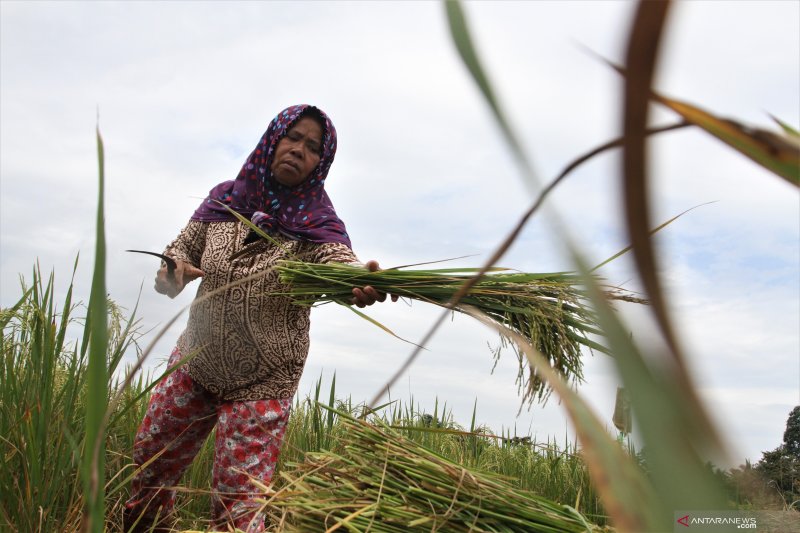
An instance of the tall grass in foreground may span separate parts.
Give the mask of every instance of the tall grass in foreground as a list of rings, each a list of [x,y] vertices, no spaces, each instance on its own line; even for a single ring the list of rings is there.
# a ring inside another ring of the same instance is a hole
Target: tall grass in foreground
[[[104,446],[106,427],[104,419],[107,412],[109,400],[108,385],[109,370],[106,359],[108,344],[108,313],[106,283],[106,253],[104,211],[105,202],[104,197],[105,181],[104,164],[104,149],[98,125],[96,132],[99,176],[98,183],[98,204],[96,218],[96,233],[94,266],[85,333],[84,338],[89,340],[89,354],[88,358],[86,414],[86,441],[83,452],[83,462],[81,472],[83,482],[85,511],[84,515],[86,531],[92,533],[101,533],[103,529],[105,510],[105,459]]]
[[[31,286],[23,284],[21,297],[17,304],[0,312],[2,335],[0,347],[0,450],[4,459],[0,464],[0,530],[46,533],[79,531],[83,509],[83,487],[79,474],[81,454],[87,443],[85,410],[88,367],[86,340],[71,342],[70,336],[81,336],[86,309],[72,301],[73,288],[70,283],[62,303],[54,301],[57,290],[54,274],[44,279],[37,266],[33,271]],[[535,443],[496,436],[473,421],[467,430],[454,422],[446,407],[435,405],[429,413],[411,403],[394,402],[375,413],[383,426],[391,426],[396,433],[467,469],[498,474],[513,486],[534,492],[543,498],[575,507],[593,522],[605,522],[586,469],[573,444]],[[348,429],[339,413],[352,417],[363,415],[366,406],[336,397],[335,378],[323,395],[321,379],[310,396],[295,401],[278,470],[292,477],[309,452],[345,453]],[[124,396],[111,416],[104,445],[106,469],[106,530],[119,531],[119,519],[133,467],[130,455],[136,430],[146,408],[148,381],[140,377],[124,390]],[[178,508],[182,528],[202,528],[207,524],[213,444],[213,433],[183,479]],[[126,350],[137,352],[137,321],[109,300],[109,346],[106,363],[113,376]],[[120,382],[112,378],[107,384],[111,396],[120,390]],[[324,407],[325,403],[336,406],[338,413]]]
[[[54,274],[44,279],[37,265],[33,271],[30,287],[23,284],[23,296],[15,305],[0,312],[2,335],[0,342],[0,438],[3,460],[0,465],[0,523],[19,531],[76,531],[81,520],[84,490],[79,474],[82,456],[88,444],[86,410],[88,399],[88,340],[85,334],[80,342],[70,341],[69,333],[73,328],[79,332],[86,316],[75,315],[80,306],[72,301],[73,287],[70,283],[63,302],[56,304]],[[133,432],[142,413],[137,404],[128,404],[108,429],[108,436],[103,447],[106,470],[102,475],[109,480],[109,498],[118,497],[123,486],[121,480],[130,470],[130,461],[127,455],[132,444]],[[108,349],[103,362],[111,375],[116,370],[124,353],[135,345],[138,336],[135,317],[125,318],[121,309],[108,301]]]
[[[549,366],[545,357],[523,337],[477,312],[474,316],[515,340],[528,359],[559,396],[576,429],[589,470],[615,526],[626,531],[660,531],[673,529],[674,514],[692,509],[726,509],[726,503],[720,483],[705,466],[706,460],[726,458],[726,446],[712,423],[693,383],[680,337],[672,324],[657,267],[658,262],[650,238],[650,204],[647,141],[651,99],[675,111],[683,120],[705,130],[793,185],[800,185],[800,144],[796,130],[782,136],[719,118],[696,107],[660,96],[652,85],[661,41],[671,3],[639,0],[627,37],[625,65],[616,68],[623,78],[622,138],[618,144],[622,149],[622,171],[620,177],[624,202],[623,214],[639,279],[652,306],[653,320],[667,349],[655,354],[651,347],[634,344],[628,328],[614,312],[590,274],[588,263],[555,212],[549,215],[559,238],[565,243],[577,271],[583,273],[594,309],[619,374],[627,390],[645,447],[651,450],[649,476],[645,477],[621,450],[583,400]],[[464,64],[482,94],[508,146],[518,161],[523,178],[540,187],[530,159],[513,131],[474,46],[460,2],[445,1],[445,8],[452,39]],[[543,187],[541,195],[481,270],[485,272],[499,260],[552,187]],[[586,157],[567,167],[572,168]]]

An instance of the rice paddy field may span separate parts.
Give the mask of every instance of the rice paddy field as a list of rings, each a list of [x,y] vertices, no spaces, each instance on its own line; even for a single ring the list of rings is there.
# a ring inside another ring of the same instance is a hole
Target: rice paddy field
[[[49,531],[78,530],[82,513],[82,487],[79,472],[81,449],[86,446],[87,351],[85,342],[69,341],[68,330],[85,325],[84,307],[71,301],[53,302],[54,280],[34,270],[30,284],[22,288],[23,297],[15,308],[2,310],[2,387],[4,460],[0,474],[4,480],[2,496],[2,522],[21,531]],[[412,457],[434,456],[470,471],[496,474],[501,490],[522,489],[575,506],[596,522],[605,522],[604,514],[589,482],[588,474],[572,442],[521,443],[514,435],[494,435],[479,426],[462,427],[451,419],[445,407],[433,406],[428,412],[412,404],[391,403],[370,416],[376,428],[360,419],[366,407],[336,397],[335,380],[325,392],[319,382],[315,394],[296,400],[281,460],[282,477],[273,490],[290,485],[294,475],[300,477],[307,453],[336,454],[345,453],[354,426],[384,438],[391,433],[411,447],[407,454]],[[109,416],[105,446],[107,525],[110,530],[118,529],[119,515],[133,467],[130,456],[134,433],[146,407],[148,380],[138,379],[124,388],[118,380],[109,381],[109,396],[118,399]],[[213,449],[208,442],[188,474],[179,507],[186,529],[201,529],[209,506],[208,493]],[[135,317],[125,315],[110,301],[108,367],[113,373],[126,349],[137,349],[138,330]],[[291,509],[291,500],[281,499],[279,509]]]
[[[395,465],[399,472],[411,475],[416,461],[428,462],[424,476],[440,476],[441,491],[452,491],[456,485],[451,476],[462,476],[498,492],[482,504],[486,512],[493,505],[507,515],[507,500],[515,499],[530,505],[528,521],[552,513],[556,524],[565,519],[579,532],[583,523],[606,524],[607,518],[574,442],[534,442],[516,435],[496,435],[473,420],[464,426],[453,420],[444,404],[425,409],[412,403],[393,402],[366,415],[367,407],[336,395],[335,379],[327,385],[320,382],[308,396],[296,398],[279,467],[280,477],[264,498],[273,498],[271,507],[275,523],[285,522],[287,530],[324,531],[327,511],[315,520],[308,508],[340,495],[330,492],[324,498],[317,485],[333,472],[316,469],[321,462],[341,474],[349,457],[366,461],[360,475],[380,480],[380,470],[388,457],[413,463]],[[56,276],[42,276],[37,268],[22,289],[18,306],[3,310],[0,321],[3,326],[1,384],[3,449],[0,527],[10,531],[79,531],[85,503],[80,470],[82,453],[87,444],[86,415],[88,371],[87,339],[70,340],[71,335],[85,327],[85,306],[68,299],[55,303]],[[133,465],[130,457],[135,431],[144,413],[149,388],[160,376],[138,379],[124,387],[120,379],[111,378],[108,384],[110,410],[105,437],[105,527],[110,531],[120,531],[121,506],[127,496]],[[209,490],[213,446],[210,438],[185,478],[178,506],[183,529],[203,530],[209,507]],[[113,374],[126,350],[137,351],[140,334],[135,315],[125,313],[109,300],[107,369]],[[397,530],[405,530],[406,523],[430,517],[418,523],[420,532],[440,520],[427,514],[419,502],[402,511]],[[375,495],[353,494],[352,507],[342,508],[343,517],[357,509],[359,501]],[[379,443],[389,441],[396,447],[389,456]],[[316,470],[317,479],[307,475],[308,469]],[[465,486],[462,497],[473,498]],[[364,513],[362,519],[374,519],[374,514]],[[555,501],[574,509],[567,512]],[[445,515],[449,500],[439,514]]]
[[[687,369],[687,357],[666,305],[650,235],[646,138],[665,130],[648,130],[648,107],[653,101],[675,112],[681,121],[668,129],[691,126],[707,132],[763,167],[766,175],[797,185],[800,177],[800,135],[785,123],[780,133],[752,130],[656,92],[650,87],[669,2],[640,2],[630,27],[625,66],[611,65],[623,79],[623,136],[575,160],[546,188],[485,264],[464,274],[442,273],[420,285],[418,274],[390,272],[369,281],[387,290],[441,306],[443,319],[431,325],[430,335],[453,310],[466,313],[497,331],[514,349],[528,372],[521,396],[529,402],[555,395],[576,432],[577,442],[534,442],[526,435],[494,434],[477,420],[453,420],[442,397],[441,404],[422,406],[409,401],[355,403],[332,383],[319,382],[312,394],[296,398],[275,484],[263,489],[263,503],[274,531],[438,531],[445,532],[672,531],[679,509],[736,510],[749,505],[708,462],[725,454],[726,441],[715,429]],[[123,310],[107,296],[104,221],[104,152],[99,129],[97,135],[99,179],[93,282],[88,303],[76,301],[65,273],[45,273],[36,264],[22,283],[17,304],[0,310],[0,452],[0,530],[30,532],[121,531],[121,510],[134,470],[130,454],[135,432],[154,382],[164,377],[138,372],[151,349],[142,346],[136,310]],[[629,328],[612,308],[610,293],[566,233],[560,235],[572,258],[570,272],[544,278],[533,301],[506,289],[500,298],[495,266],[551,191],[575,166],[608,149],[622,149],[621,183],[630,249],[642,287],[664,347],[658,350],[634,342]],[[591,348],[609,355],[622,381],[645,453],[640,454],[598,420],[574,386],[583,351]],[[453,42],[526,180],[532,169],[478,58],[459,2],[444,3]],[[179,488],[178,527],[184,531],[206,531],[212,452],[207,442]],[[352,272],[312,272],[315,282],[304,286],[297,274],[304,265],[283,265],[302,304],[341,300],[336,288],[352,279]],[[783,521],[768,531],[788,531],[800,521],[788,503]],[[125,356],[138,355],[136,366],[120,368]]]

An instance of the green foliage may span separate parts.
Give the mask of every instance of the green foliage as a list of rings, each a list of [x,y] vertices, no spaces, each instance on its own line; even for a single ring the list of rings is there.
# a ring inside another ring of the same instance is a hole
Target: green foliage
[[[78,475],[82,456],[87,445],[87,421],[85,412],[88,401],[88,340],[85,335],[80,343],[69,341],[70,332],[78,331],[86,319],[75,314],[81,307],[72,301],[73,287],[71,282],[61,305],[55,303],[56,286],[53,273],[44,280],[37,265],[34,269],[30,288],[23,283],[23,296],[15,305],[1,312],[2,338],[0,349],[0,447],[4,459],[0,464],[0,529],[7,527],[17,531],[66,531],[77,529],[81,519],[84,489]],[[108,495],[118,496],[121,489],[120,480],[131,468],[123,450],[130,450],[141,409],[129,409],[108,428],[106,444],[111,452],[106,454],[106,469],[102,476],[109,480]],[[112,302],[107,302],[108,314],[107,336],[109,340],[104,362],[112,375],[126,350],[137,350],[136,341],[139,335],[134,317],[124,318],[122,311]],[[112,391],[117,385],[108,381],[107,385]]]
[[[4,461],[0,465],[0,530],[48,533],[52,531],[79,531],[83,509],[83,488],[79,474],[81,454],[86,445],[87,339],[70,343],[69,336],[80,336],[85,319],[79,312],[85,308],[72,302],[72,284],[60,306],[53,299],[57,290],[53,274],[45,281],[36,267],[30,288],[24,285],[19,303],[0,312],[3,334],[0,343],[0,431]],[[498,437],[472,420],[469,432],[454,422],[446,407],[436,403],[429,414],[412,403],[393,402],[375,412],[385,425],[394,427],[400,434],[452,462],[472,470],[500,474],[511,485],[553,501],[571,505],[597,524],[606,521],[585,467],[573,444],[538,443],[511,435]],[[277,471],[292,472],[287,463],[302,464],[308,452],[343,451],[347,429],[341,422],[339,414],[323,406],[323,400],[349,416],[362,416],[366,408],[347,399],[336,399],[335,378],[323,396],[322,380],[317,382],[311,396],[295,401]],[[117,531],[119,518],[133,471],[131,453],[134,437],[147,405],[149,380],[140,376],[122,391],[122,397],[111,417],[105,440],[106,528]],[[182,527],[203,528],[207,523],[214,437],[212,432],[184,478],[177,505]],[[108,348],[106,366],[113,377],[126,350],[139,355],[137,321],[112,301],[108,301]],[[107,382],[110,395],[120,392],[120,382],[112,378]]]
[[[85,529],[91,533],[101,533],[103,529],[105,510],[105,455],[104,451],[105,429],[104,418],[109,404],[108,383],[109,370],[107,364],[108,335],[107,328],[108,315],[106,283],[106,255],[104,213],[104,156],[103,145],[98,126],[96,134],[99,172],[98,202],[96,225],[95,261],[84,338],[89,338],[89,352],[87,372],[86,428],[86,444],[83,451],[83,462],[81,473],[83,481],[85,512]]]
[[[773,450],[765,452],[755,468],[763,477],[768,485],[772,485],[788,506],[800,499],[800,406],[796,406],[791,412],[788,418],[782,444]]]
[[[429,413],[414,405],[413,398],[407,405],[398,400],[373,411],[362,404],[354,405],[351,399],[337,399],[328,405],[336,405],[334,410],[319,402],[321,380],[316,383],[313,394],[295,403],[288,427],[278,469],[283,475],[276,482],[274,490],[280,490],[287,485],[286,479],[298,477],[308,456],[319,452],[349,455],[348,445],[351,429],[346,420],[352,418],[363,419],[368,412],[377,425],[390,429],[398,435],[435,454],[474,472],[485,472],[503,476],[504,480],[512,486],[529,491],[547,499],[572,506],[596,523],[605,523],[606,518],[581,457],[573,443],[567,442],[560,448],[555,442],[537,443],[528,438],[513,436],[495,436],[488,428],[477,426],[474,417],[468,430],[456,423],[448,409],[437,401]],[[335,379],[327,396],[330,403],[335,387]]]
[[[790,413],[787,422],[785,431],[783,437],[783,446],[786,452],[796,458],[800,459],[800,406],[796,406]]]

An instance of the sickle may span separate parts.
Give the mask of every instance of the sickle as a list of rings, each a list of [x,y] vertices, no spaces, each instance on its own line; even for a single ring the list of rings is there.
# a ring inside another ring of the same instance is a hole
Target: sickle
[[[176,268],[177,264],[173,259],[162,254],[157,253],[148,251],[136,250],[126,250],[126,252],[132,252],[146,254],[161,258],[166,264],[168,276],[173,276]]]

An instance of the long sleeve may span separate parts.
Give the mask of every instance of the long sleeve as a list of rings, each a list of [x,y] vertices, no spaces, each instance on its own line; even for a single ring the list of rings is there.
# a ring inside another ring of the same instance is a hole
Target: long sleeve
[[[316,245],[306,254],[304,254],[302,258],[304,261],[321,264],[330,263],[359,263],[359,259],[349,247],[343,244],[337,243],[325,243]]]
[[[321,244],[290,239],[282,235],[276,235],[273,242],[264,241],[243,245],[248,229],[238,221],[204,223],[190,222],[177,238],[167,249],[167,254],[195,265],[204,272],[195,301],[191,306],[186,329],[178,340],[178,348],[183,353],[196,352],[196,356],[187,363],[187,370],[194,380],[212,393],[226,400],[283,399],[292,398],[296,391],[308,353],[309,344],[310,308],[293,304],[274,266],[281,260],[298,259],[308,262],[354,262],[358,259],[346,245],[329,243]]]
[[[174,259],[188,263],[196,267],[200,267],[202,255],[205,248],[207,228],[209,223],[192,220],[190,220],[177,237],[165,249],[164,254]]]

